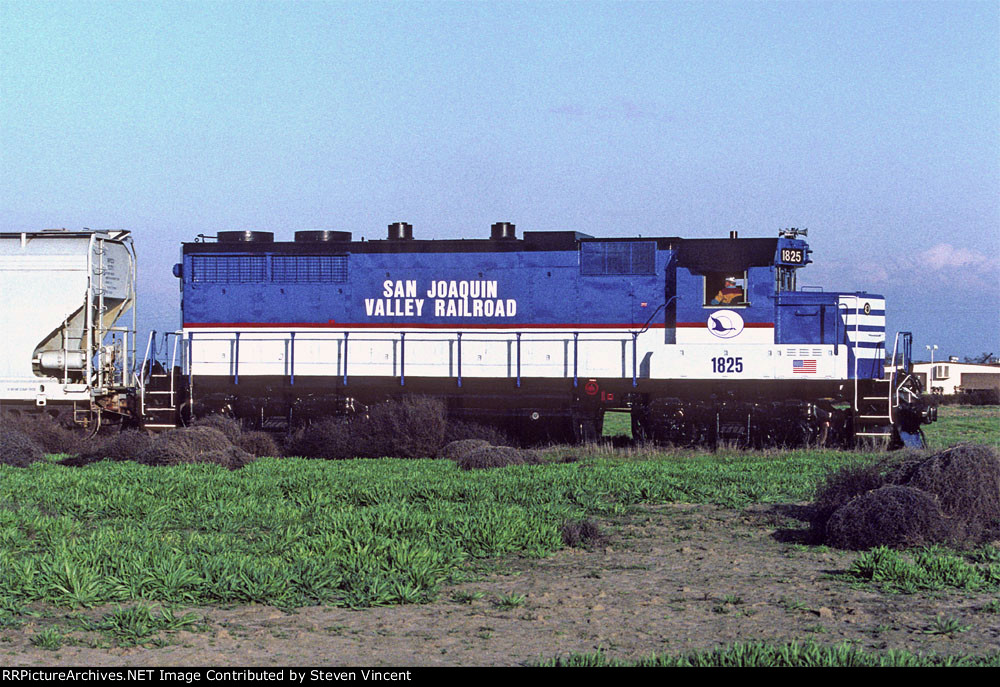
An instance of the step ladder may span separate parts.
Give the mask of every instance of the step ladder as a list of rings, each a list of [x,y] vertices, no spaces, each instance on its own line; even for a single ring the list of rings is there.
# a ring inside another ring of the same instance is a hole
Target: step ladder
[[[857,438],[877,442],[890,443],[895,437],[896,432],[897,410],[900,404],[900,395],[906,393],[912,396],[913,392],[906,386],[912,372],[912,334],[908,332],[897,332],[893,348],[891,364],[886,371],[883,363],[883,378],[865,380],[864,393],[859,397],[859,381],[857,373],[857,356],[855,356],[854,433]]]
[[[176,364],[178,344],[181,338],[180,332],[163,332],[161,348],[170,348],[170,356],[169,363],[161,362],[157,356],[156,331],[151,331],[140,375],[140,410],[144,421],[143,425],[146,430],[161,431],[175,428],[179,425],[178,410],[179,384],[178,383],[179,369]]]
[[[855,410],[855,436],[875,440],[890,440],[893,435],[893,381],[894,373],[890,372],[888,378],[868,380],[872,385],[870,389],[866,390],[866,394],[857,399]]]

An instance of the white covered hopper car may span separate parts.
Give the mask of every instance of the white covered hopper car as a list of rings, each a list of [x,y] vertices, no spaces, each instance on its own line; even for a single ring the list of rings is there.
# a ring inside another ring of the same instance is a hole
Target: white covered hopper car
[[[39,232],[0,232],[0,333],[0,412],[44,411],[65,420],[70,414],[77,423],[93,427],[110,414],[117,420],[134,415],[133,373],[135,322],[135,256],[129,232],[47,230]]]

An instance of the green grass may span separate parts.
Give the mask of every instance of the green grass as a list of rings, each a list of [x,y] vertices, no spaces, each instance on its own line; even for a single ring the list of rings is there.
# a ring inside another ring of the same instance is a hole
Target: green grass
[[[499,597],[495,604],[498,609],[505,610],[509,610],[523,606],[526,600],[524,595],[511,594]]]
[[[817,481],[832,466],[859,458],[853,453],[798,451],[780,454],[694,454],[643,461],[592,459],[582,464],[519,466],[487,471],[460,471],[451,461],[423,460],[316,461],[300,459],[262,459],[236,472],[205,464],[157,468],[130,463],[104,462],[77,470],[41,462],[23,470],[0,465],[0,606],[41,601],[77,608],[136,599],[183,604],[268,603],[288,607],[317,604],[352,606],[425,602],[436,597],[440,585],[455,578],[470,561],[514,554],[539,557],[562,547],[561,524],[588,515],[620,515],[634,504],[678,501],[739,506],[754,503],[808,500]]]
[[[884,591],[910,593],[925,590],[955,589],[974,592],[1000,589],[1000,563],[995,562],[999,550],[991,545],[969,552],[958,552],[939,546],[932,546],[905,552],[896,551],[885,547],[877,547],[859,555],[845,575],[847,579],[873,584]]]
[[[622,667],[629,666],[652,667],[886,667],[977,666],[1000,667],[1000,653],[983,656],[946,656],[914,654],[905,651],[867,652],[847,644],[822,646],[809,642],[802,644],[793,642],[785,645],[753,644],[738,644],[707,651],[697,651],[674,655],[658,654],[634,661],[624,661],[608,657],[601,651],[584,654],[573,654],[543,662],[542,666],[565,667]]]
[[[1000,448],[1000,406],[939,406],[939,421],[923,427],[930,448],[939,449],[965,442],[987,444]]]
[[[192,613],[177,616],[170,608],[162,608],[156,611],[144,603],[140,603],[130,608],[119,608],[102,616],[99,620],[84,620],[81,626],[83,630],[95,631],[113,638],[118,646],[125,647],[139,645],[154,641],[161,632],[174,632],[183,628],[193,628],[201,618]]]
[[[66,638],[59,629],[54,627],[45,629],[31,636],[30,643],[39,648],[52,651],[56,651],[66,643]]]
[[[930,448],[939,449],[966,442],[988,444],[1000,447],[1000,406],[949,406],[939,406],[939,420],[923,427]],[[631,426],[630,415],[626,412],[609,412],[605,414],[603,433],[605,437],[620,436],[631,436]]]
[[[604,418],[603,435],[607,437],[618,436],[624,436],[631,437],[631,418],[629,412],[606,412]]]
[[[568,521],[621,514],[636,504],[675,502],[716,504],[727,507],[811,500],[818,481],[831,470],[854,462],[884,459],[884,454],[815,450],[749,452],[637,449],[620,451],[597,446],[573,448],[583,462],[465,472],[444,460],[350,460],[261,459],[234,473],[210,464],[153,468],[129,462],[104,462],[75,470],[43,461],[24,470],[0,465],[0,609],[15,609],[37,601],[76,608],[138,600],[171,604],[269,603],[283,607],[322,604],[351,607],[424,602],[435,599],[442,584],[462,580],[470,563],[508,555],[542,556],[563,547],[560,528]],[[942,428],[956,420],[981,424],[991,409],[954,413],[942,408]],[[984,560],[978,567],[992,571],[996,561]]]
[[[953,618],[947,618],[939,613],[921,632],[925,634],[942,635],[951,637],[969,630],[971,626],[962,624],[957,620]]]

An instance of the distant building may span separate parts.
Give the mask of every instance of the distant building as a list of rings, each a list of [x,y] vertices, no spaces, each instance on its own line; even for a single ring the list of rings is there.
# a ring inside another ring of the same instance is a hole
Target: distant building
[[[980,390],[1000,390],[1000,364],[961,363],[951,360],[931,363],[927,362],[913,364],[914,374],[920,381],[925,392],[946,395],[958,394]]]

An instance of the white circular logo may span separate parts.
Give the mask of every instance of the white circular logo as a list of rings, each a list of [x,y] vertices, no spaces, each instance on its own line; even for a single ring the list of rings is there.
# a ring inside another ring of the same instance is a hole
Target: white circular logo
[[[737,336],[744,330],[744,322],[742,317],[738,312],[723,309],[713,312],[708,316],[707,325],[708,329],[714,336],[725,339],[732,338]]]

